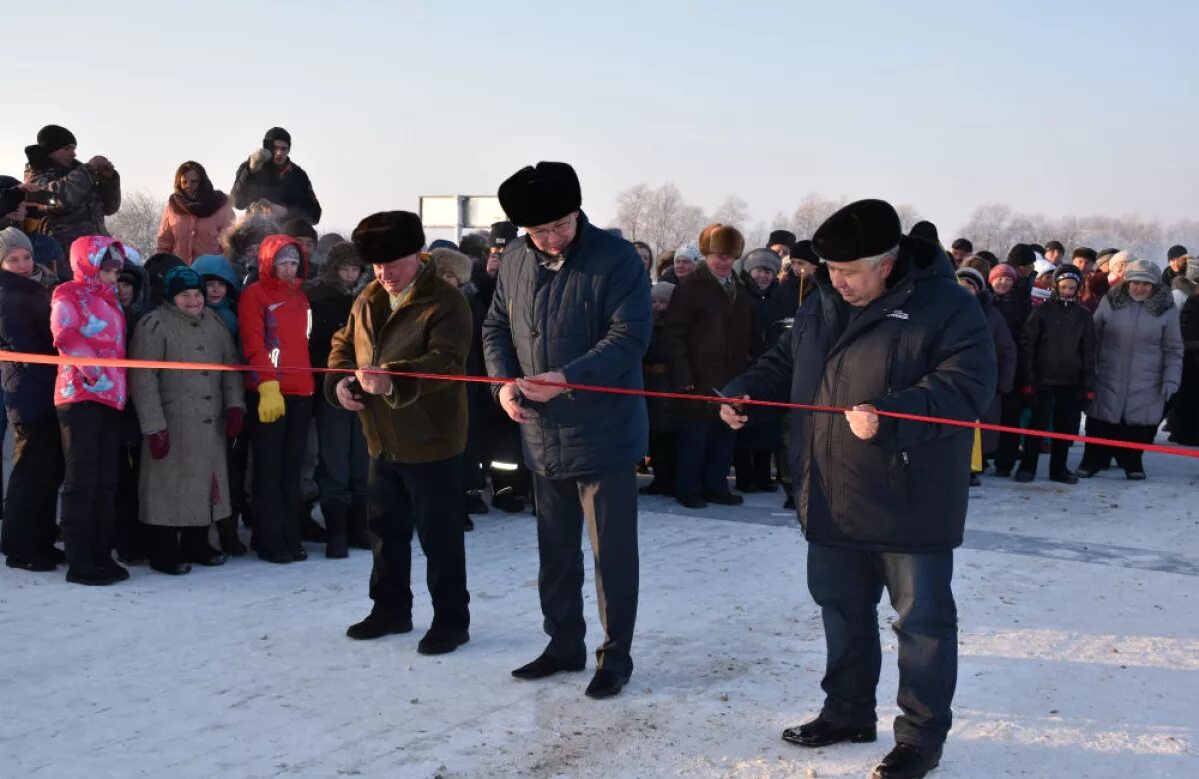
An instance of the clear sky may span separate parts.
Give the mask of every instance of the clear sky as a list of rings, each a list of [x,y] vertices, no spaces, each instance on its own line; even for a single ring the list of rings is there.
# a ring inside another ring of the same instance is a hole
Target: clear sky
[[[1136,214],[1168,221],[1199,217],[1199,2],[1049,2],[622,2],[289,2],[58,1],[52,6],[8,2],[0,13],[9,43],[0,137],[0,172],[20,176],[26,146],[44,123],[63,124],[77,135],[81,157],[106,154],[122,173],[125,190],[152,190],[165,198],[178,163],[196,158],[226,192],[239,165],[274,124],[293,135],[293,159],[309,172],[325,211],[321,229],[348,228],[375,209],[415,209],[420,194],[490,193],[516,168],[543,158],[570,161],[581,175],[585,207],[600,224],[612,220],[617,193],[631,184],[675,181],[689,201],[712,210],[729,193],[744,197],[757,220],[792,210],[807,192],[906,201],[951,234],[979,202],[996,201],[1047,214]]]

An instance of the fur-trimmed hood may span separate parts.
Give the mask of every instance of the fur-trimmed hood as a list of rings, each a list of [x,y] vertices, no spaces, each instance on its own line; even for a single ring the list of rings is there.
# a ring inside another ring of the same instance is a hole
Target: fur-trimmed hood
[[[258,255],[258,247],[267,236],[281,234],[282,228],[278,221],[260,214],[244,216],[222,233],[219,239],[223,254],[230,262],[239,276],[244,276],[249,269],[257,267]]]
[[[1175,306],[1169,287],[1159,283],[1154,286],[1153,292],[1148,299],[1143,302],[1146,310],[1153,316],[1159,316]],[[1135,303],[1128,292],[1128,282],[1124,282],[1108,292],[1107,297],[1110,306],[1116,310]]]

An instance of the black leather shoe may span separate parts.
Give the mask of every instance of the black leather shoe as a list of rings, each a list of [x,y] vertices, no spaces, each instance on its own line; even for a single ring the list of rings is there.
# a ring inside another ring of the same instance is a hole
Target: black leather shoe
[[[293,555],[289,552],[281,552],[268,553],[258,552],[259,559],[274,564],[288,564],[295,561]]]
[[[407,633],[412,631],[413,625],[410,618],[402,619],[392,618],[373,611],[364,620],[349,627],[346,632],[347,637],[358,640],[369,640],[379,638],[386,635]]]
[[[690,509],[701,509],[706,508],[707,502],[702,498],[695,496],[678,496],[676,499],[679,504]]]
[[[1087,479],[1094,477],[1100,469],[1085,465],[1079,467],[1074,473],[1078,478]]]
[[[933,751],[926,751],[914,745],[899,743],[872,772],[871,779],[919,779],[926,776],[930,771],[938,766],[942,752],[940,748]]]
[[[969,487],[980,487],[982,483],[981,480],[977,474],[971,473],[969,480]]]
[[[728,493],[722,494],[710,494],[703,496],[707,502],[724,506],[738,506],[744,503],[744,498],[740,495]]]
[[[577,660],[566,660],[558,658],[547,653],[544,653],[533,661],[511,672],[513,677],[524,680],[538,680],[560,672],[576,672],[584,670],[586,663],[585,658]]]
[[[592,699],[601,699],[613,697],[619,694],[630,678],[607,669],[598,669],[585,690],[585,694]]]
[[[1078,478],[1075,473],[1068,471],[1050,475],[1050,480],[1054,482],[1070,485],[1078,484]]]
[[[43,572],[54,571],[57,566],[53,560],[42,557],[20,558],[9,555],[6,559],[6,566],[11,568],[33,572]]]
[[[431,628],[418,643],[417,649],[418,653],[426,655],[437,655],[449,653],[469,641],[469,634],[467,630],[452,630],[441,628]]]
[[[1019,483],[1031,483],[1035,478],[1035,474],[1033,471],[1019,470],[1015,476],[1015,481]]]
[[[782,735],[783,740],[803,747],[822,747],[843,742],[856,743],[869,743],[877,740],[875,725],[857,727],[845,726],[833,723],[820,716],[813,720],[795,727],[786,729]]]

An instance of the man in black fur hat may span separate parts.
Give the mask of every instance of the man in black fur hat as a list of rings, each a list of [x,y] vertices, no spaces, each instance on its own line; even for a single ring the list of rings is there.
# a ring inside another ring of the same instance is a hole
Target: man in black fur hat
[[[921,777],[938,764],[950,724],[957,665],[957,620],[951,585],[953,549],[962,544],[973,434],[968,428],[896,420],[875,413],[886,411],[970,421],[980,418],[994,394],[998,374],[994,344],[981,310],[957,284],[951,262],[938,244],[902,235],[895,208],[879,199],[850,203],[828,219],[815,233],[811,246],[824,262],[814,274],[822,293],[798,311],[794,327],[748,371],[724,388],[725,395],[849,409],[840,415],[791,411],[789,453],[799,515],[808,544],[807,576],[810,593],[822,609],[827,649],[824,707],[816,719],[783,732],[784,740],[810,748],[842,742],[873,742],[876,737],[875,691],[882,661],[876,607],[885,586],[899,615],[892,625],[898,638],[900,715],[895,722],[896,746],[873,772],[874,777]],[[748,421],[743,408],[723,404],[720,416],[737,429]]]
[[[259,199],[286,207],[289,218],[301,217],[311,225],[319,224],[322,210],[307,173],[290,159],[291,137],[285,128],[275,127],[267,131],[262,143],[238,169],[231,192],[236,209],[245,209]]]
[[[348,637],[363,640],[412,631],[411,544],[414,528],[426,557],[428,587],[433,603],[433,623],[416,650],[428,655],[449,653],[469,640],[469,596],[466,583],[464,528],[466,513],[461,457],[466,445],[468,421],[466,386],[463,382],[407,378],[402,373],[463,375],[471,339],[471,312],[463,295],[439,275],[434,264],[421,257],[425,239],[419,216],[407,211],[375,213],[360,222],[351,237],[359,257],[372,265],[375,278],[354,300],[347,323],[333,337],[327,367],[355,370],[355,375],[327,373],[324,383],[325,397],[332,406],[359,413],[369,451],[368,510],[370,528],[376,537],[370,586],[371,614],[348,629]]]
[[[543,162],[520,170],[499,187],[499,200],[512,223],[526,228],[526,236],[506,244],[491,309],[484,323],[483,338],[488,374],[516,381],[496,388],[497,399],[509,417],[520,425],[527,462],[533,473],[540,557],[539,594],[550,644],[536,660],[512,672],[519,679],[538,679],[563,671],[583,671],[586,659],[581,541],[584,518],[592,541],[598,602],[605,640],[596,652],[597,670],[585,693],[594,699],[618,695],[633,671],[631,649],[638,598],[637,494],[635,466],[648,448],[648,424],[645,400],[639,396],[564,390],[563,384],[597,385],[642,390],[641,362],[652,332],[650,288],[640,256],[631,244],[592,225],[581,210],[581,189],[573,167],[561,162]]]
[[[767,243],[767,248],[774,252],[782,259],[789,257],[792,245],[796,243],[796,237],[794,233],[790,231],[781,229],[777,229],[770,233]]]

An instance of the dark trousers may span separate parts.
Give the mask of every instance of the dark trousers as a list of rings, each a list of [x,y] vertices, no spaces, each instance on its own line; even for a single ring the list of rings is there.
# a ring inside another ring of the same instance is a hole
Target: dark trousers
[[[250,437],[246,428],[241,435],[232,439],[226,437],[226,457],[229,491],[229,500],[234,520],[239,515],[244,516],[249,508],[249,499],[246,488],[246,477],[249,463],[250,443]],[[255,410],[251,409],[247,414],[256,414]]]
[[[635,472],[631,463],[629,468],[578,479],[552,479],[534,474],[539,554],[538,584],[545,629],[551,640],[546,652],[556,657],[572,661],[584,659],[586,652],[582,592],[583,580],[582,531],[585,519],[592,548],[600,619],[606,639],[596,652],[597,666],[627,676],[632,674],[631,647],[635,625],[639,588],[639,558],[637,532],[637,493]]]
[[[676,494],[682,497],[713,495],[724,495],[730,493],[727,478],[733,460],[736,432],[718,419],[703,420],[684,423],[679,432],[678,467],[676,477]]]
[[[1013,469],[1021,457],[1020,446],[1023,435],[1016,433],[1000,433],[998,447],[995,456],[995,469],[1009,471]],[[1002,426],[1017,428],[1021,427],[1021,419],[1027,404],[1025,398],[1017,390],[1001,396],[1001,415],[1000,422]]]
[[[141,456],[141,449],[140,445],[130,446],[123,443],[120,448],[117,459],[117,487],[116,510],[113,543],[119,557],[125,560],[133,560],[145,557],[148,553],[149,541],[145,527],[139,520],[139,487]]]
[[[317,421],[319,447],[318,464],[316,475],[321,501],[349,505],[356,499],[362,500],[366,495],[370,459],[361,423],[356,413],[324,404],[320,408]]]
[[[306,453],[313,397],[285,396],[285,416],[267,425],[257,419],[258,394],[250,391],[247,395],[253,456],[252,502],[254,519],[253,532],[253,546],[261,557],[295,552],[301,548],[300,524],[301,488],[301,471]]]
[[[930,750],[942,746],[951,725],[951,705],[957,678],[957,615],[951,588],[953,552],[919,554],[866,552],[817,544],[808,544],[808,586],[813,599],[821,607],[827,648],[827,664],[822,686],[826,696],[821,716],[845,726],[867,726],[876,723],[876,690],[881,667],[881,649],[876,608],[885,585],[898,616],[892,625],[898,640],[899,687],[897,701],[902,713],[894,720],[895,742],[913,744]]]
[[[17,561],[47,556],[55,544],[58,490],[63,480],[64,468],[61,437],[57,416],[52,415],[32,422],[13,424],[13,458],[7,493],[4,500],[5,514],[0,541],[4,553]]]
[[[374,602],[374,610],[398,619],[410,619],[413,600],[411,585],[411,544],[414,528],[426,559],[426,577],[434,612],[432,627],[456,630],[469,628],[469,617],[464,538],[465,498],[462,486],[462,466],[460,456],[445,460],[420,464],[399,464],[372,458],[369,469],[369,522],[373,535],[373,565],[370,582],[370,596]]]
[[[768,489],[773,485],[772,464],[774,451],[754,451],[746,449],[735,449],[733,462],[736,475],[737,489],[759,490]]]
[[[111,564],[112,538],[117,488],[117,462],[121,441],[123,422],[121,412],[103,404],[87,401],[57,407],[64,460],[64,477],[61,505],[61,527],[68,567],[82,570]]]
[[[150,564],[157,568],[171,567],[186,561],[198,561],[212,556],[215,550],[208,544],[209,526],[179,527],[155,526],[145,525],[145,533],[148,538]]]
[[[1036,431],[1052,429],[1056,433],[1077,434],[1081,420],[1082,402],[1082,390],[1078,387],[1046,387],[1038,390],[1030,424],[1030,431],[1026,438],[1020,466],[1021,471],[1036,472],[1041,451],[1043,439],[1035,435]],[[1067,472],[1067,457],[1071,442],[1059,439],[1051,439],[1049,475],[1054,476]]]
[[[1119,467],[1128,472],[1143,472],[1143,451],[1086,442],[1082,460],[1082,466],[1100,470],[1107,468],[1114,457]],[[1087,436],[1128,442],[1150,444],[1156,438],[1157,425],[1134,425],[1106,422],[1088,417],[1086,429]]]
[[[651,430],[649,436],[649,451],[653,472],[653,484],[665,494],[674,494],[675,484],[679,444],[677,431],[657,431]]]

